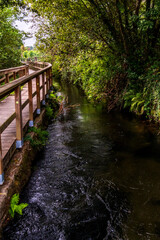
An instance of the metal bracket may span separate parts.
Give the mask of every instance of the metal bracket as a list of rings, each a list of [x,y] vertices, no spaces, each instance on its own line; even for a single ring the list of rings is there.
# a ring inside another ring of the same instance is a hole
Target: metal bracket
[[[0,174],[0,185],[3,185],[4,181],[4,173]]]
[[[16,148],[18,149],[23,147],[24,141],[22,140],[17,140],[16,143]]]
[[[31,119],[29,122],[29,127],[33,127],[34,125],[34,123]]]
[[[37,114],[39,115],[41,111],[40,109],[37,109]]]

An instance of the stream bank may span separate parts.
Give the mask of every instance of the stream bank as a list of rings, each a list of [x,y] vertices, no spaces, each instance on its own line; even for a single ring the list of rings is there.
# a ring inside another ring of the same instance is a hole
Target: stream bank
[[[30,127],[30,132],[26,133],[24,137],[24,144],[22,148],[17,150],[16,151],[11,160],[5,172],[5,180],[4,184],[0,186],[0,239],[3,237],[1,236],[3,227],[7,225],[10,220],[11,220],[9,215],[10,201],[12,196],[16,193],[20,193],[28,181],[31,175],[32,171],[33,163],[36,157],[40,150],[42,150],[45,139],[43,139],[43,145],[41,140],[37,139],[37,134],[34,129],[38,129],[42,132],[41,128],[47,128],[47,127],[50,122],[51,114],[49,116],[48,112],[48,108],[51,112],[52,109],[52,120],[53,118],[53,113],[55,114],[58,108],[58,102],[54,99],[48,99],[48,102],[45,108],[43,108],[40,114],[41,115],[36,116],[34,123],[34,127],[33,132]],[[36,142],[40,143],[37,146],[32,144]],[[26,137],[28,134],[29,138]]]

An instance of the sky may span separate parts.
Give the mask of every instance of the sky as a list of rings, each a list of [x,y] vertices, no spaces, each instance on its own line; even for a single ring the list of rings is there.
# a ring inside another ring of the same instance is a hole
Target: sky
[[[16,27],[20,30],[24,30],[22,31],[28,32],[34,35],[33,36],[32,38],[27,38],[27,39],[23,41],[25,46],[32,46],[34,45],[36,40],[34,34],[34,29],[32,27],[32,22],[27,22],[27,23],[24,21],[16,21],[15,23]]]

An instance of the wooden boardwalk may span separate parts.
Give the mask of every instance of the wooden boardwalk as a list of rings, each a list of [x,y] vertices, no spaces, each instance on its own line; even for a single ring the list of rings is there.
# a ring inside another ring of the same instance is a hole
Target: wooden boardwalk
[[[2,131],[1,138],[1,144],[3,164],[3,168],[5,169],[8,162],[16,149],[16,126],[15,111],[15,95],[10,94],[8,97],[1,101],[0,102],[0,128],[3,129],[3,128],[6,130]],[[29,124],[29,104],[27,104],[22,111],[22,115],[23,131],[25,127],[25,126]],[[28,83],[26,83],[23,87],[21,91],[21,96],[22,105],[25,103],[28,98]],[[36,94],[33,98],[33,112],[35,112],[37,108],[37,99]],[[35,77],[32,81],[32,90],[33,96],[35,92],[36,93],[36,79]],[[9,125],[6,129],[5,129],[5,125],[7,120],[12,118],[14,119]],[[40,94],[40,100],[44,99],[43,98],[42,89],[41,87]],[[42,75],[40,75],[40,86],[42,86]],[[33,73],[34,71],[30,69],[29,74]],[[46,74],[45,76],[45,81],[46,79]]]

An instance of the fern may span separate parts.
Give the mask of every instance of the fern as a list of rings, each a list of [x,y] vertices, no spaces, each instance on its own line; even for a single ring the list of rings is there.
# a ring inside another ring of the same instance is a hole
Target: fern
[[[30,136],[25,138],[25,139],[30,141],[32,146],[33,147],[40,148],[41,146],[45,146],[46,142],[48,138],[49,133],[47,131],[43,130],[42,130],[39,128],[33,127],[28,130],[29,133],[32,132],[36,133],[36,139],[32,139]]]
[[[136,111],[138,115],[139,113],[141,116],[144,112],[144,108],[145,100],[143,98],[143,94],[141,93],[137,93],[135,97],[131,99],[133,100],[130,101],[132,101],[130,109],[132,111]]]
[[[17,204],[19,203],[19,194],[14,194],[11,199],[10,205],[10,209],[9,212],[12,218],[14,218],[15,212],[16,212],[21,215],[22,215],[22,210],[28,206],[28,204],[26,203]]]
[[[145,109],[144,107],[145,103],[144,96],[142,93],[137,93],[135,94],[133,90],[128,91],[124,96],[124,98],[125,104],[124,102],[124,107],[130,107],[130,111],[134,111],[138,114],[142,115],[143,114]]]

